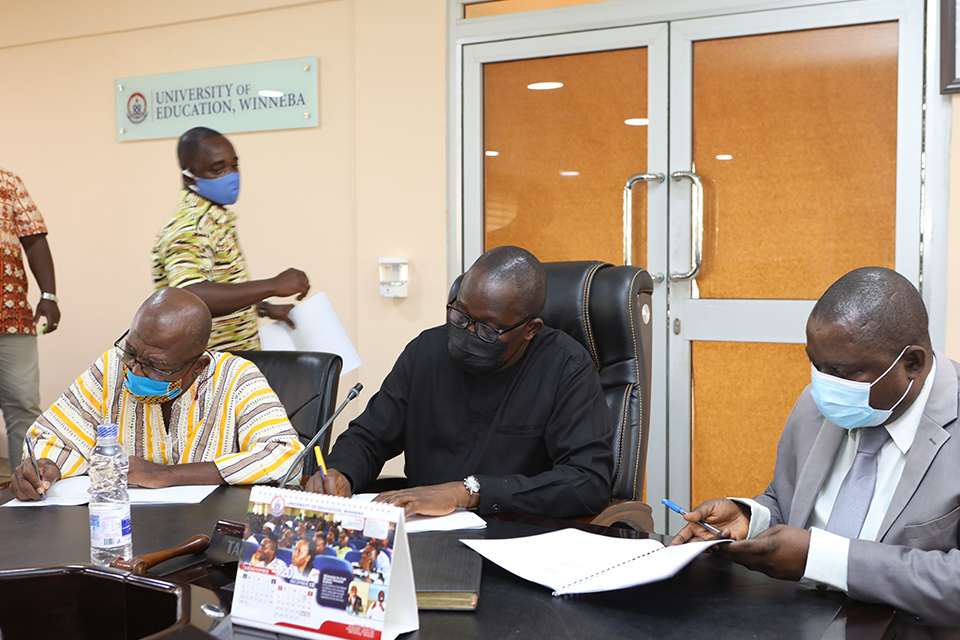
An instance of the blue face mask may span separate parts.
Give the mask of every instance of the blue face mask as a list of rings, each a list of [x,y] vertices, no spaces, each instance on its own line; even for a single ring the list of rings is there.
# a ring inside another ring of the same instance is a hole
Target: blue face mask
[[[183,170],[183,174],[195,180],[196,184],[189,187],[197,194],[222,206],[233,205],[238,199],[240,184],[239,172],[232,172],[217,179],[207,179],[196,177],[188,170]]]
[[[860,427],[872,427],[880,425],[890,418],[893,412],[906,396],[912,387],[912,380],[901,398],[890,409],[882,410],[871,407],[869,403],[871,387],[886,375],[900,359],[908,347],[907,346],[885,372],[878,377],[873,383],[857,382],[822,373],[811,366],[812,381],[811,386],[811,394],[822,415],[832,423],[846,429],[852,429]]]
[[[154,380],[147,377],[137,375],[127,369],[125,373],[125,381],[128,392],[132,394],[137,402],[148,404],[160,404],[176,398],[182,393],[182,380],[178,379],[169,383]]]

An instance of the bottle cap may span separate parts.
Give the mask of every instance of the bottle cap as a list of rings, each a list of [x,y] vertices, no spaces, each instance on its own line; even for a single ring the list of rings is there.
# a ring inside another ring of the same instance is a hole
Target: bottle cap
[[[109,438],[116,439],[118,434],[118,428],[116,424],[102,424],[97,427],[97,435],[98,439],[103,438]]]

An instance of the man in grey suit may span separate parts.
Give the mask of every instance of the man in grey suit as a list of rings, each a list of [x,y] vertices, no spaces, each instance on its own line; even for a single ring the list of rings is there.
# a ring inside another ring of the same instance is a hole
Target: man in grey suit
[[[670,544],[717,537],[695,522],[705,520],[735,542],[715,548],[717,554],[774,577],[842,591],[859,600],[888,604],[915,616],[924,624],[960,626],[960,429],[957,425],[960,365],[932,350],[925,307],[915,286],[894,271],[869,266],[849,272],[830,287],[816,304],[807,322],[807,354],[812,364],[812,383],[802,393],[787,420],[779,445],[774,478],[764,493],[753,499],[718,499],[705,502],[684,516],[688,523]]]

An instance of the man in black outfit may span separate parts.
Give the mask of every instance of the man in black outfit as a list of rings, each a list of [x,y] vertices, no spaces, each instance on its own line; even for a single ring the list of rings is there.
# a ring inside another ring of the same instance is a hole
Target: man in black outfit
[[[329,469],[325,481],[315,474],[306,484],[310,491],[346,496],[374,481],[386,461],[405,452],[405,472],[411,488],[379,494],[377,501],[404,507],[407,514],[443,515],[463,506],[483,513],[520,512],[561,517],[599,512],[609,501],[613,463],[612,447],[613,427],[592,359],[582,346],[565,333],[545,326],[538,316],[545,302],[546,278],[541,263],[525,249],[507,246],[489,250],[464,275],[459,293],[447,308],[447,324],[424,331],[408,344],[378,392],[340,438],[327,458]]]

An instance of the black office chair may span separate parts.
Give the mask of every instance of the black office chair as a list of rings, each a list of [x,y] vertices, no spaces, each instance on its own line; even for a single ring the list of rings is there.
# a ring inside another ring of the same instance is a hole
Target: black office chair
[[[299,435],[301,442],[306,445],[335,410],[342,362],[340,355],[317,352],[279,351],[236,351],[232,354],[253,362],[261,371],[287,411],[287,416]],[[315,474],[318,468],[314,456],[308,455],[304,460],[304,477]],[[332,426],[320,440],[320,445],[324,453],[328,452],[332,430]]]
[[[646,457],[648,444],[650,381],[652,361],[652,339],[651,312],[653,281],[644,269],[634,266],[616,266],[598,261],[544,262],[547,279],[547,293],[545,306],[540,316],[546,325],[566,332],[586,348],[597,367],[602,387],[616,431],[614,441],[615,466],[610,505],[589,522],[609,526],[625,526],[642,531],[653,532],[652,510],[643,501]],[[451,303],[459,291],[461,276],[452,285],[449,297]]]

